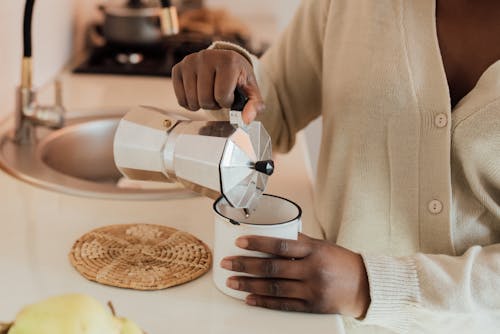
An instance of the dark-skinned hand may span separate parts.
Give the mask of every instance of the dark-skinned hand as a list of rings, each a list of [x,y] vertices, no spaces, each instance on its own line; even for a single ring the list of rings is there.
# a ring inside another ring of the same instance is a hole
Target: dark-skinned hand
[[[204,50],[187,56],[173,68],[172,73],[173,84],[178,103],[185,108],[194,111],[201,109],[214,110],[225,108],[230,108],[234,100],[234,92],[237,86],[241,88],[249,99],[243,111],[242,117],[247,124],[254,120],[258,113],[264,110],[264,105],[251,64],[245,57],[235,51],[227,50]]]
[[[233,289],[249,292],[246,303],[253,306],[289,311],[320,313],[331,313],[347,315],[359,318],[365,315],[370,303],[369,286],[365,266],[360,255],[341,247],[323,240],[314,239],[300,233],[298,240],[290,240],[256,236],[249,236],[241,237],[236,240],[236,245],[241,248],[271,254],[274,258],[242,257],[227,257],[222,260],[221,265],[224,269],[260,276],[256,277],[233,276],[228,279],[227,286]]]

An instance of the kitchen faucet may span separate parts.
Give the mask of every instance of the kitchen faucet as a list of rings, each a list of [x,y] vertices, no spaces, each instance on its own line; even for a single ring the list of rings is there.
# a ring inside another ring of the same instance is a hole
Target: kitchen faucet
[[[33,9],[35,0],[26,0],[25,6],[23,26],[23,53],[21,79],[21,85],[17,90],[18,98],[16,117],[15,141],[21,144],[33,143],[36,139],[34,132],[35,127],[39,125],[56,129],[63,127],[65,109],[62,104],[62,95],[60,82],[56,80],[55,89],[55,104],[51,106],[47,106],[39,105],[36,100],[36,92],[32,87],[32,35],[31,30]]]

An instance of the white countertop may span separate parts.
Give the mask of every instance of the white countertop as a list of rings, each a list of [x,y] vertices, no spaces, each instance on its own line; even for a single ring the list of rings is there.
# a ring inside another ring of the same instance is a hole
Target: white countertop
[[[317,315],[281,312],[250,307],[219,292],[212,283],[211,272],[192,282],[176,287],[156,292],[142,292],[109,287],[87,281],[74,270],[68,259],[68,254],[74,241],[83,234],[94,228],[110,224],[133,223],[140,222],[166,225],[192,233],[212,247],[213,229],[212,201],[201,197],[178,200],[141,202],[98,200],[70,196],[40,189],[14,179],[0,171],[0,322],[13,320],[17,312],[24,306],[49,296],[67,293],[83,293],[91,295],[104,303],[111,299],[119,315],[134,319],[148,334],[167,333],[253,333],[303,333],[307,332],[335,334],[344,332],[340,317],[331,315]],[[124,110],[139,104],[149,104],[178,110],[170,80],[162,78],[154,78],[87,75],[74,75],[67,73],[63,77],[65,103],[70,113],[100,110]],[[303,208],[304,233],[320,238],[321,233],[312,213],[312,189],[306,170],[302,146],[299,142],[292,152],[277,158],[277,171],[270,179],[268,192],[292,199]]]

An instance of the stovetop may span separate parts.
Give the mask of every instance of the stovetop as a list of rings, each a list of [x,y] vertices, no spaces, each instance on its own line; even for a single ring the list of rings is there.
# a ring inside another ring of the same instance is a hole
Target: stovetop
[[[171,76],[171,70],[174,65],[179,62],[187,55],[207,48],[214,41],[209,37],[198,37],[180,35],[173,39],[166,40],[160,45],[154,47],[144,48],[133,48],[107,44],[93,48],[85,60],[74,69],[75,73],[111,74],[126,75],[134,75],[157,76],[167,77]]]

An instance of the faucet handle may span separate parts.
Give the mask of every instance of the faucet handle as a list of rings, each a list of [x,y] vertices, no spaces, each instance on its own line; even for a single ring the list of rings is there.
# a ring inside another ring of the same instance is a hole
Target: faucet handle
[[[64,116],[66,111],[63,105],[62,90],[62,83],[60,79],[56,79],[54,82],[54,103],[52,106],[36,105],[33,112],[33,119],[34,123],[48,127],[56,129],[61,128],[64,124],[65,117]]]

